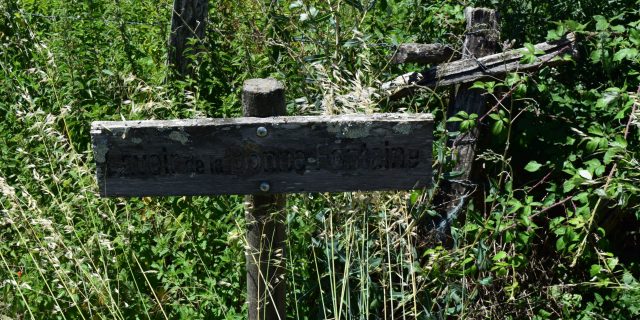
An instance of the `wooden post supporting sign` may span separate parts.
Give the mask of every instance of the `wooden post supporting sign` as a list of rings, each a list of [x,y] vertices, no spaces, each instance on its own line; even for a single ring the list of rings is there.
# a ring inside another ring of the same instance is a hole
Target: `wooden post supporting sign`
[[[285,276],[285,239],[284,210],[287,196],[283,194],[264,194],[256,193],[245,197],[247,232],[246,264],[247,274],[247,296],[249,311],[248,319],[286,319],[285,308],[286,285]],[[282,116],[286,114],[284,88],[281,83],[273,79],[253,79],[245,82],[242,95],[243,107],[243,115],[247,117],[259,117]],[[260,186],[261,192],[268,192],[271,186],[269,181],[261,181]],[[267,127],[259,127],[255,133],[266,137],[269,133]]]
[[[100,194],[107,197],[246,194],[247,245],[246,249],[248,319],[255,320],[285,319],[285,230],[284,223],[285,193],[302,192],[330,192],[380,190],[397,190],[423,188],[431,184],[433,117],[429,114],[391,114],[324,116],[285,116],[284,88],[278,81],[271,79],[255,79],[245,82],[243,93],[244,118],[94,122],[91,130]]]

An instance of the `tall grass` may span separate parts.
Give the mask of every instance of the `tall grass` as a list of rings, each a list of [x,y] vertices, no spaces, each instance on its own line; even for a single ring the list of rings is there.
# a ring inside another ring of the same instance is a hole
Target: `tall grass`
[[[596,239],[606,238],[603,234],[564,227],[581,221],[585,196],[577,191],[562,193],[564,181],[579,181],[561,174],[578,170],[552,166],[554,162],[587,165],[581,152],[557,159],[540,152],[538,160],[551,171],[544,179],[519,170],[531,159],[525,143],[542,144],[552,152],[581,148],[550,123],[578,112],[575,128],[592,122],[615,123],[608,118],[593,118],[588,109],[605,96],[598,84],[580,80],[591,76],[577,69],[578,79],[563,79],[556,70],[543,70],[539,79],[517,74],[497,84],[516,94],[505,101],[496,115],[514,135],[506,138],[499,133],[479,157],[487,172],[480,189],[484,200],[470,204],[464,220],[452,224],[453,248],[444,248],[429,235],[427,223],[439,208],[433,206],[439,180],[451,178],[445,119],[449,93],[438,88],[392,104],[375,91],[384,80],[421,66],[392,66],[387,63],[396,43],[416,41],[449,43],[459,47],[463,29],[463,4],[449,1],[283,1],[220,1],[211,6],[208,37],[200,46],[194,78],[179,81],[167,78],[166,51],[171,2],[129,0],[74,3],[0,0],[0,245],[0,317],[46,319],[245,319],[245,224],[241,196],[104,199],[98,197],[88,126],[93,120],[154,119],[239,116],[241,82],[248,78],[273,77],[285,82],[289,115],[391,112],[432,112],[436,115],[434,166],[436,188],[406,192],[330,193],[289,195],[286,208],[287,244],[288,318],[307,319],[569,318],[595,316],[604,310],[617,310],[621,316],[638,314],[637,264],[623,262]],[[532,6],[525,0],[501,5],[510,11],[511,30],[523,16],[517,5],[531,9],[531,20],[540,18],[539,10],[579,17],[568,5]],[[637,181],[637,150],[616,152],[623,172],[614,182]],[[578,268],[569,268],[567,260],[576,252],[571,242],[583,235],[590,240]],[[622,88],[620,107],[637,102],[637,96]],[[587,195],[603,183],[597,180],[579,186]],[[627,186],[629,208],[637,208],[634,188]],[[530,142],[527,133],[537,129],[546,140]],[[499,90],[488,93],[490,103],[502,102]],[[551,112],[530,97],[536,87],[535,98],[549,103]],[[628,214],[627,208],[612,201],[608,204]],[[572,101],[573,91],[588,92]],[[515,121],[531,124],[525,132]],[[543,117],[548,124],[533,121]]]

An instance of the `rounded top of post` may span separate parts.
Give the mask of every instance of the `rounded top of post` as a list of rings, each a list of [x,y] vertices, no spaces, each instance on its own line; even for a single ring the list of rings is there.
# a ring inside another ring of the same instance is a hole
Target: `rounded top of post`
[[[467,7],[464,12],[465,18],[467,22],[467,29],[479,28],[482,29],[497,29],[498,25],[497,26],[498,17],[496,12],[494,9],[484,8]]]
[[[284,90],[284,86],[281,82],[275,79],[271,78],[265,79],[249,79],[244,82],[243,90],[247,92],[258,93],[267,93],[279,90]]]

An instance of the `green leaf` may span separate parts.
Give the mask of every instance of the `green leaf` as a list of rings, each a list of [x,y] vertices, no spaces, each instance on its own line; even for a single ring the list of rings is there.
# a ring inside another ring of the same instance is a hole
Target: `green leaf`
[[[596,29],[597,31],[601,31],[607,29],[609,25],[609,23],[606,18],[600,15],[597,15],[593,17],[596,21]]]
[[[467,120],[465,120],[461,122],[460,126],[460,130],[463,131],[467,131],[467,130],[469,127],[469,121]]]
[[[616,136],[614,139],[614,141],[610,143],[611,146],[616,147],[623,149],[626,149],[627,147],[627,140],[625,140],[625,138],[621,136]]]
[[[602,50],[597,49],[593,51],[592,51],[590,55],[590,58],[592,62],[596,63],[601,61],[602,54]]]
[[[590,152],[594,152],[597,149],[599,141],[595,138],[593,139],[589,139],[589,140],[586,145],[586,150]]]
[[[547,88],[546,84],[542,83],[538,83],[540,84],[537,84],[537,88],[539,92],[544,92],[548,89]]]
[[[325,59],[326,57],[326,55],[322,54],[315,54],[317,55],[312,55],[304,57],[303,60],[306,62],[310,62],[308,63],[320,61]]]
[[[507,258],[507,253],[504,251],[500,251],[491,259],[494,261],[498,261],[503,260],[506,256]]]
[[[464,173],[464,171],[452,171],[448,173],[445,173],[445,178],[449,179],[459,177],[463,175]]]
[[[561,236],[565,234],[566,234],[566,227],[559,227],[554,230],[554,232],[555,234]],[[556,223],[561,223],[564,221],[559,221]]]
[[[573,197],[572,200],[577,201],[579,201],[583,203],[587,203],[589,194],[588,192],[581,192]]]
[[[415,191],[413,191],[410,196],[410,203],[413,205],[417,203],[420,196],[419,192]]]
[[[561,237],[557,239],[556,244],[556,250],[561,251],[566,247],[566,244],[563,237]]]
[[[590,267],[590,276],[593,277],[601,273],[602,267],[599,265],[595,264]]]
[[[524,169],[529,172],[535,172],[539,170],[543,165],[539,163],[538,163],[534,160],[535,161],[531,161],[526,165]]]
[[[289,5],[290,10],[291,9],[298,8],[303,6],[303,5],[302,1],[298,0],[293,2]]]
[[[568,180],[563,183],[563,191],[564,193],[568,193],[569,192],[575,188],[575,182],[574,184],[573,180]]]
[[[627,30],[626,29],[624,26],[620,25],[614,25],[610,27],[612,32],[623,33]]]
[[[319,11],[313,6],[312,5],[309,9],[309,13],[312,17],[316,17]]]
[[[612,162],[618,151],[618,149],[616,148],[611,148],[606,151],[606,152],[603,159],[604,163],[605,164],[609,164]]]
[[[630,30],[629,40],[635,45],[638,46],[640,46],[640,29],[635,29],[635,28]]]
[[[613,102],[614,101],[619,97],[619,93],[614,91],[609,91],[604,93],[600,99],[599,98],[596,104],[596,108],[601,109],[602,109]]]
[[[485,87],[485,83],[481,81],[477,81],[475,82],[474,82],[472,86],[471,85],[470,89],[484,89]]]
[[[501,121],[496,121],[492,126],[492,132],[494,135],[498,135],[502,132],[504,127],[504,123]]]
[[[583,178],[588,180],[592,180],[592,174],[588,171],[584,169],[580,169],[579,171],[578,169],[578,174]]]
[[[635,280],[633,276],[629,271],[625,271],[622,278],[623,282],[627,285],[631,285]]]
[[[492,282],[492,277],[490,276],[484,278],[479,281],[479,284],[486,286],[486,285],[490,285]]]
[[[460,126],[461,131],[467,131],[475,127],[476,122],[474,121],[476,120],[463,120]]]
[[[535,54],[535,50],[536,52],[534,45],[530,43],[525,43],[524,46],[530,54]]]
[[[638,49],[634,48],[626,48],[619,50],[614,56],[613,61],[621,61],[625,59],[630,60],[634,60],[638,54]]]
[[[601,198],[605,198],[604,199],[608,198],[607,194],[606,194],[605,190],[601,189],[603,188],[599,188],[595,190],[594,193]]]
[[[526,51],[522,53],[524,54],[523,55],[520,61],[523,64],[530,64],[534,63],[536,59],[535,55],[532,54],[527,51]]]
[[[561,38],[563,34],[558,33],[558,31],[556,30],[548,30],[546,38],[547,41],[552,41],[557,40]]]
[[[578,31],[582,31],[586,29],[587,24],[582,24],[576,21],[572,20],[566,20],[562,22],[564,23],[564,24],[569,30]]]
[[[375,258],[371,257],[369,260],[369,267],[373,269],[374,268],[378,267],[381,264],[382,260],[381,258]]]

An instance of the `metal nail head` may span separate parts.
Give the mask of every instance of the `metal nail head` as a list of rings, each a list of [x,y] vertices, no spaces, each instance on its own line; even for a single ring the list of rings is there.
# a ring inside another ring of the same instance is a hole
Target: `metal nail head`
[[[258,137],[265,137],[267,134],[268,132],[266,127],[260,126],[259,128],[258,126],[256,133]]]
[[[260,189],[260,191],[264,192],[268,192],[270,189],[270,184],[267,182],[262,182],[259,187]]]

